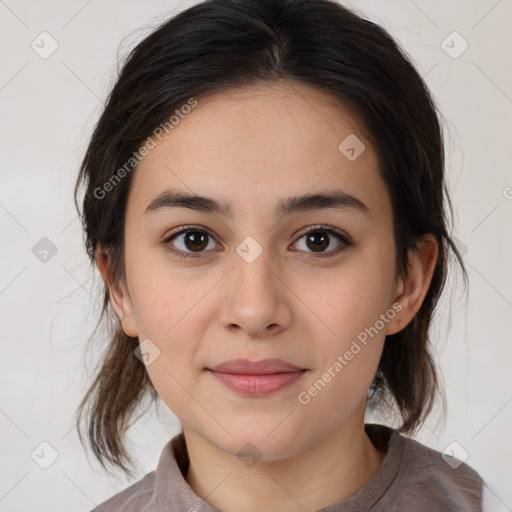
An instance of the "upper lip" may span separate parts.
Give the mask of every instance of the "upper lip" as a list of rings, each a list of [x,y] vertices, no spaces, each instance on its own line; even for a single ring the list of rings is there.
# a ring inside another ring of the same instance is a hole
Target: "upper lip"
[[[226,361],[208,369],[217,372],[236,374],[256,375],[259,374],[263,375],[268,374],[282,373],[302,371],[303,369],[279,359],[272,358],[255,361],[248,360],[248,359],[239,358]]]

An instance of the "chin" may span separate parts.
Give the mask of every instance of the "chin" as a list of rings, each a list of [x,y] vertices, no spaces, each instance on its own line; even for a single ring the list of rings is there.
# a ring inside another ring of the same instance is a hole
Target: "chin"
[[[249,461],[259,460],[264,461],[274,461],[286,459],[300,452],[302,443],[298,432],[283,428],[283,425],[279,426],[279,422],[275,423],[271,426],[263,426],[255,420],[252,425],[244,427],[240,426],[237,428],[231,427],[229,431],[233,437],[225,435],[215,443],[218,447],[233,455],[249,459]]]

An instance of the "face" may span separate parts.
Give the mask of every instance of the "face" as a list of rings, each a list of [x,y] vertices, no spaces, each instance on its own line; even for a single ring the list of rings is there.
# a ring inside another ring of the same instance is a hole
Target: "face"
[[[112,301],[126,333],[145,341],[152,361],[146,368],[153,384],[163,401],[180,419],[182,426],[233,455],[250,440],[269,461],[295,454],[332,435],[364,408],[367,390],[375,374],[386,334],[397,332],[399,281],[395,277],[395,257],[392,209],[386,186],[379,174],[376,154],[354,119],[328,96],[304,85],[284,83],[222,93],[203,99],[151,150],[135,169],[127,204],[125,227],[126,287]],[[302,371],[270,376],[231,376],[209,369],[237,357],[257,362],[271,357],[289,363]],[[188,207],[174,203],[166,192],[209,197],[220,206],[211,209],[212,202],[188,201]],[[337,192],[338,200],[306,200],[290,202],[290,198]]]

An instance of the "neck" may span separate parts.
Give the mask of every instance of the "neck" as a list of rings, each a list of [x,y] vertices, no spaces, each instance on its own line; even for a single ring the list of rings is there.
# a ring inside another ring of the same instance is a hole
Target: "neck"
[[[359,490],[373,477],[380,467],[385,455],[375,447],[365,432],[364,419],[356,424],[346,423],[331,435],[301,452],[287,459],[270,461],[260,460],[254,465],[244,466],[238,457],[219,448],[189,429],[183,428],[191,465],[185,479],[198,496],[223,512],[272,510],[276,512],[295,511],[301,507],[306,511],[315,511],[346,498]]]

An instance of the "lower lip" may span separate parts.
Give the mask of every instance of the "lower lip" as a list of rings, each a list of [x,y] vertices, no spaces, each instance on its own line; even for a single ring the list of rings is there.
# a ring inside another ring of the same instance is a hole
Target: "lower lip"
[[[230,389],[239,393],[250,395],[266,395],[280,390],[290,385],[297,380],[303,375],[304,371],[291,372],[262,375],[234,374],[218,372],[209,370],[218,380]]]

